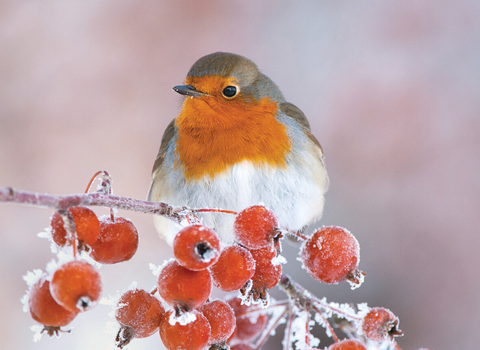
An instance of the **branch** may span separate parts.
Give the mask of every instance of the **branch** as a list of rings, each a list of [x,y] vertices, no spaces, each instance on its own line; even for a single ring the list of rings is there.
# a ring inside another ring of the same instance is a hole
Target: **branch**
[[[35,192],[19,191],[10,187],[0,189],[0,202],[10,202],[37,207],[50,208],[60,211],[64,211],[71,207],[78,206],[101,206],[111,208],[121,209],[150,214],[154,214],[166,217],[180,224],[187,213],[185,207],[174,207],[164,203],[151,202],[101,193],[94,193],[70,195],[52,195]]]

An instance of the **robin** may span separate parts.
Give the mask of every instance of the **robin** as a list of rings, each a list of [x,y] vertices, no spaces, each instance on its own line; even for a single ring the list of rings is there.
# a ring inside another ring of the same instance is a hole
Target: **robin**
[[[277,85],[259,70],[256,64],[242,56],[230,53],[218,52],[200,58],[190,69],[183,85],[174,86],[173,90],[185,97],[180,114],[169,124],[162,138],[161,145],[153,167],[149,200],[194,208],[217,208],[239,211],[252,205],[263,204],[277,215],[279,227],[298,232],[323,216],[324,196],[329,182],[324,163],[322,147],[311,133],[309,122],[299,108],[285,100]],[[216,230],[223,243],[228,244],[234,242],[233,227],[234,215],[219,213],[201,213],[204,224]],[[157,215],[155,223],[161,237],[171,244],[175,235],[182,227],[170,220]]]

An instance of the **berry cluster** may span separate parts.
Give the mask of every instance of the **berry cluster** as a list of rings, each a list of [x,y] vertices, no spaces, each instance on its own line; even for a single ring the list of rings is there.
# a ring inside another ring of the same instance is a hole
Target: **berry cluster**
[[[212,349],[228,349],[227,343],[248,341],[260,333],[266,324],[267,315],[263,314],[253,323],[242,314],[248,306],[242,305],[242,300],[238,298],[231,299],[226,302],[221,300],[209,300],[213,286],[227,292],[240,290],[252,301],[258,301],[266,295],[266,290],[276,285],[281,277],[281,265],[271,262],[278,255],[269,232],[275,232],[276,219],[271,212],[262,207],[252,207],[239,214],[235,222],[235,231],[238,237],[244,237],[244,233],[251,235],[249,228],[253,227],[264,236],[264,244],[258,238],[253,245],[259,249],[237,244],[222,248],[216,232],[205,226],[197,224],[187,226],[177,233],[173,242],[173,251],[175,258],[165,263],[158,275],[157,291],[160,297],[170,309],[164,314],[160,323],[160,338],[167,349],[203,349],[208,346]],[[267,214],[273,219],[263,229],[254,224],[261,219],[254,213]],[[253,226],[249,221],[253,218]]]
[[[122,349],[134,339],[148,337],[158,332],[166,349],[211,350],[259,350],[279,324],[286,323],[284,345],[285,349],[307,349],[317,347],[319,342],[309,331],[315,323],[323,326],[334,341],[327,350],[400,349],[393,338],[403,334],[398,328],[399,320],[392,312],[384,308],[369,308],[364,303],[354,307],[348,304],[329,303],[324,299],[318,299],[282,272],[281,242],[285,235],[292,235],[303,241],[298,258],[309,275],[323,283],[332,285],[346,280],[354,290],[363,283],[364,273],[358,269],[359,257],[359,244],[350,232],[340,227],[322,227],[309,236],[281,228],[274,213],[260,204],[236,213],[234,224],[235,244],[226,246],[220,241],[215,231],[201,224],[193,211],[186,213],[184,222],[192,222],[177,233],[172,244],[174,259],[165,262],[156,272],[157,282],[151,292],[133,286],[114,301],[115,318],[119,326],[115,341],[117,348]],[[99,218],[91,209],[81,206],[74,206],[55,212],[51,219],[51,238],[60,251],[58,263],[47,265],[47,274],[37,270],[26,279],[29,286],[25,304],[33,319],[43,325],[42,332],[55,336],[80,313],[89,310],[99,302],[102,290],[102,279],[98,269],[101,264],[113,264],[130,260],[138,248],[138,234],[133,224],[127,219],[110,215]],[[276,301],[269,297],[268,290],[278,285],[288,296],[288,300]],[[222,300],[210,298],[213,287],[225,292],[237,292],[236,296],[228,295]],[[339,340],[333,328],[343,331],[350,339]]]
[[[50,225],[50,237],[60,250],[58,263],[51,263],[47,269],[50,273],[42,273],[38,269],[36,274],[31,274],[26,279],[29,286],[24,302],[33,319],[43,325],[43,331],[51,335],[56,335],[80,313],[89,310],[95,306],[101,297],[102,287],[102,279],[97,267],[78,256],[77,252],[85,252],[87,257],[100,264],[113,264],[126,261],[132,258],[138,248],[138,232],[130,220],[121,217],[107,216],[100,218],[89,208],[79,206],[70,208],[65,212],[61,213],[57,211],[52,215]]]

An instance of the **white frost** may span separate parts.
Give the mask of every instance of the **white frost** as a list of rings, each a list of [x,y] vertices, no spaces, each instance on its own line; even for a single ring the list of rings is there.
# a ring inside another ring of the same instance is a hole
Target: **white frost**
[[[29,295],[31,287],[43,276],[44,276],[43,272],[39,269],[36,269],[32,272],[28,271],[26,275],[23,276],[23,280],[27,283],[28,289],[22,297],[20,301],[21,301],[22,305],[22,310],[27,313],[29,312]]]
[[[203,262],[210,262],[211,260],[216,258],[219,254],[218,250],[214,248],[210,249],[209,249],[203,254],[202,259]]]
[[[372,308],[368,307],[367,303],[359,303],[358,305],[357,303],[357,308],[358,312],[357,313],[357,317],[361,319],[360,320],[355,322],[356,327],[357,331],[358,334],[361,335],[363,334],[362,323],[363,325],[363,320],[364,318],[371,309]]]
[[[58,261],[56,261],[52,259],[46,266],[46,270],[49,276],[52,276],[58,268],[60,266],[64,264],[74,260],[73,253],[73,247],[71,246],[67,246],[63,248],[63,249],[59,251],[57,255]]]
[[[23,279],[26,283],[28,287],[32,287],[40,278],[43,274],[42,270],[38,269],[34,269],[33,272],[29,271],[23,277]]]
[[[274,266],[282,264],[286,264],[287,262],[287,260],[283,256],[279,254],[280,255],[275,256],[271,261]]]
[[[154,276],[158,278],[160,274],[160,273],[165,266],[172,261],[176,261],[175,260],[174,258],[169,258],[171,259],[166,260],[160,265],[156,265],[152,263],[149,264],[149,267],[152,272],[154,275]]]
[[[292,311],[295,315],[293,322],[292,320],[291,330],[289,338],[291,344],[295,344],[295,349],[308,349],[309,347],[306,342],[307,336],[307,324],[309,320],[309,313],[303,310],[297,309],[299,308],[294,307]],[[284,344],[284,346],[287,345],[287,349],[289,344]],[[288,336],[286,332],[285,337]]]
[[[94,260],[88,252],[84,251],[83,250],[80,254],[80,258],[84,260],[90,264],[98,269],[100,269],[102,266],[102,264]]]
[[[182,326],[184,326],[196,320],[196,316],[195,314],[190,312],[186,312],[176,318],[175,313],[172,313],[169,318],[169,324],[173,326],[177,323],[178,323]]]
[[[58,252],[58,247],[53,240],[52,235],[51,227],[46,227],[44,230],[44,231],[38,233],[37,235],[39,238],[43,238],[48,240],[50,243],[50,249],[53,254],[57,254]]]
[[[40,341],[43,335],[43,331],[42,333],[44,327],[40,325],[34,325],[29,328],[34,332],[33,341],[36,342]]]

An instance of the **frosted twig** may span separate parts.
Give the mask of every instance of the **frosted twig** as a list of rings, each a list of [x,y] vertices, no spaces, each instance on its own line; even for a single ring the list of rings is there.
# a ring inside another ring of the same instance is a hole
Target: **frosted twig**
[[[47,208],[51,208],[60,211],[66,211],[68,208],[76,206],[101,206],[111,208],[127,210],[149,214],[154,214],[166,217],[178,223],[180,223],[189,212],[185,207],[176,207],[163,203],[152,202],[125,197],[121,197],[102,193],[93,193],[69,195],[55,195],[16,190],[10,187],[0,189],[0,202],[11,202],[19,204]]]
[[[293,320],[295,316],[293,313],[290,313],[287,317],[287,322],[284,334],[283,345],[283,349],[286,350],[290,350],[291,348],[291,339],[293,323]]]
[[[357,321],[361,321],[362,318],[355,313],[353,309],[350,312],[344,308],[332,306],[332,303],[327,303],[325,299],[320,299],[316,297],[300,285],[292,280],[289,276],[284,274],[281,278],[279,285],[287,294],[297,307],[305,309],[307,305],[310,306],[319,312],[323,309],[336,314],[340,316],[348,319]]]
[[[256,342],[255,349],[262,349],[263,345],[267,342],[272,333],[282,321],[287,313],[291,311],[288,302],[282,302],[279,304],[275,304],[275,306],[283,306],[284,310],[276,314],[274,311],[272,314],[272,318],[271,318],[267,327],[262,333]],[[269,308],[273,307],[272,303]]]

